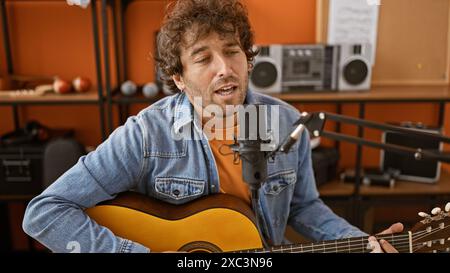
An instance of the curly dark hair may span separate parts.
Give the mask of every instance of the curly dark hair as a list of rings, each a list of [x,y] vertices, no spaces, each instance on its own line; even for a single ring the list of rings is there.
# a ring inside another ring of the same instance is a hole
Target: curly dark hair
[[[183,45],[183,40],[185,32],[194,30],[195,25],[194,42],[212,32],[215,32],[222,36],[229,35],[238,35],[241,48],[245,53],[250,66],[258,50],[253,50],[254,39],[254,35],[249,22],[247,10],[239,0],[179,0],[168,5],[167,9],[168,11],[164,19],[163,24],[157,36],[157,49],[155,60],[158,65],[161,72],[161,79],[174,93],[179,91],[171,77],[174,75],[182,75],[183,69],[180,57],[181,51],[180,46]]]

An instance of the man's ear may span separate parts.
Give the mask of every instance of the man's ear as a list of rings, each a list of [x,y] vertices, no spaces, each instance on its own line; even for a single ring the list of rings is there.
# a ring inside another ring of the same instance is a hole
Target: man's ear
[[[184,81],[181,75],[177,74],[175,75],[173,75],[172,78],[178,89],[182,91],[186,88],[185,87]]]
[[[248,62],[248,73],[250,74],[253,69],[254,65],[252,62]]]

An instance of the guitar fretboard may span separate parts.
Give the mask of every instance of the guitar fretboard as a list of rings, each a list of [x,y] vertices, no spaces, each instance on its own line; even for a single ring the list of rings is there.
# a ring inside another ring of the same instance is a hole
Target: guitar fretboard
[[[275,246],[268,248],[253,249],[237,251],[239,253],[264,253],[268,252],[275,253],[368,253],[373,250],[368,245],[368,236],[364,236],[362,237],[358,237],[343,239],[310,243]],[[404,252],[405,253],[410,252],[410,243],[409,236],[406,232],[402,234],[376,235],[377,240],[384,239],[387,241],[400,252]]]

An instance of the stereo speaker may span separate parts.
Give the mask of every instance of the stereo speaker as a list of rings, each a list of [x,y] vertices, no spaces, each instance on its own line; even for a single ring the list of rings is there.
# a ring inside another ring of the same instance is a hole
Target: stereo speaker
[[[255,58],[254,65],[249,81],[249,88],[254,91],[264,93],[280,93],[282,89],[282,72],[281,68],[283,55],[283,49],[281,45],[271,45],[269,46],[265,46],[260,48],[260,52]]]
[[[371,85],[372,63],[370,58],[371,54],[371,48],[370,44],[342,44],[340,47],[340,53],[338,69],[338,90],[343,91],[369,90]]]

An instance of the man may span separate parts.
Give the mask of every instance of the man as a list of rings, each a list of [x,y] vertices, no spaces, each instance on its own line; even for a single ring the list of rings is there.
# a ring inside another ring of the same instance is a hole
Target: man
[[[282,101],[247,90],[252,61],[256,53],[253,49],[253,36],[245,8],[236,0],[183,0],[176,3],[167,15],[158,37],[158,64],[166,77],[165,82],[173,90],[182,91],[173,96],[165,98],[130,118],[93,152],[80,158],[79,162],[42,193],[31,201],[26,211],[23,226],[27,233],[55,252],[67,252],[76,247],[82,252],[147,252],[151,250],[141,244],[116,236],[108,229],[97,224],[84,213],[84,209],[94,206],[102,201],[114,198],[120,192],[134,190],[167,202],[180,205],[206,195],[223,192],[240,198],[250,204],[249,190],[242,178],[241,165],[234,162],[222,149],[233,141],[220,137],[230,132],[233,136],[239,129],[240,124],[229,125],[225,120],[235,121],[235,108],[230,106],[262,104],[278,107],[277,134],[284,138],[293,128],[292,124],[300,117],[298,111]],[[274,161],[268,164],[268,175],[264,185],[259,190],[260,199],[257,205],[263,218],[262,233],[275,245],[283,244],[286,225],[290,224],[297,231],[314,240],[324,240],[367,235],[333,213],[319,198],[312,170],[308,133],[304,133],[301,138],[288,153],[276,157]],[[375,252],[381,252],[381,247],[372,236],[370,240]],[[403,227],[399,224],[391,226],[385,233],[401,231]],[[387,242],[381,243],[385,251],[396,252]],[[192,137],[178,137],[184,134]]]

